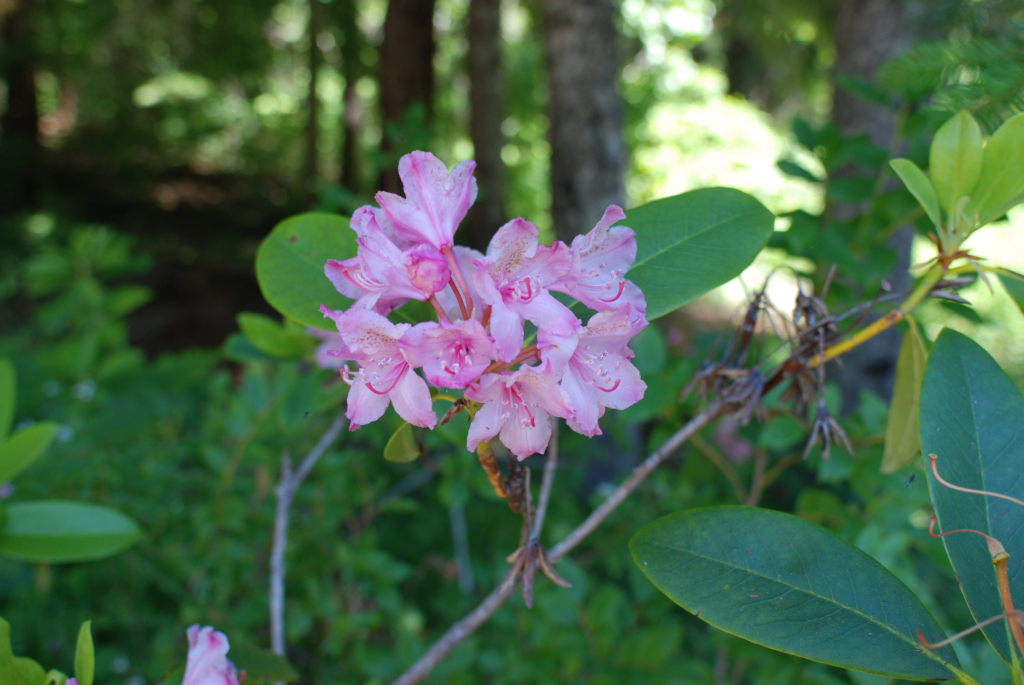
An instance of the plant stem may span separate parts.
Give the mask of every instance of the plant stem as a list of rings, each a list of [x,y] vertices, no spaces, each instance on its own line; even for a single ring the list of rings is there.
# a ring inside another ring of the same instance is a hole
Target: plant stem
[[[282,468],[280,480],[275,490],[277,499],[270,566],[270,616],[272,652],[285,656],[284,624],[285,582],[286,573],[285,554],[287,546],[290,509],[296,491],[312,469],[338,436],[346,423],[345,415],[339,415],[293,473],[290,456],[287,449],[282,456]]]
[[[552,425],[552,432],[547,452],[538,504],[533,521],[530,539],[539,540],[548,507],[559,455],[558,443],[559,425],[558,420],[552,417],[550,420]]]

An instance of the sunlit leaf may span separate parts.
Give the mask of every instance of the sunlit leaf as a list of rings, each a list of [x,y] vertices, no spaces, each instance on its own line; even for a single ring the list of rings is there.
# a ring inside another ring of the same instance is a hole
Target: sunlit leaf
[[[1024,500],[1024,397],[1014,383],[984,349],[962,333],[947,329],[941,333],[929,357],[922,388],[921,413],[921,440],[924,454],[938,454],[938,470],[945,480],[959,486],[997,492]],[[996,498],[954,491],[936,482],[929,471],[929,483],[941,530],[974,529],[1002,541],[1011,556],[1010,582],[1015,605],[1024,603],[1024,573],[1019,572],[1024,554],[1024,507]],[[974,618],[979,622],[1002,611],[995,570],[984,539],[974,534],[953,534],[942,538]],[[1010,653],[1005,626],[999,623],[984,629],[987,637],[1006,659]]]
[[[929,170],[932,185],[939,203],[947,213],[955,212],[960,198],[972,194],[982,169],[982,136],[980,128],[969,112],[961,111],[944,123],[937,132],[930,147]]]
[[[925,210],[935,226],[942,226],[941,213],[934,189],[926,174],[909,159],[894,159],[890,161],[890,165]]]
[[[1024,314],[1024,280],[1003,274],[999,274],[999,279],[1008,294],[1022,312]]]
[[[46,681],[46,673],[38,663],[26,657],[15,657],[12,651],[10,638],[11,632],[10,626],[4,619],[0,618],[0,682],[4,685],[44,685]]]
[[[95,665],[95,653],[93,640],[91,632],[91,621],[85,621],[80,628],[77,640],[74,662],[74,673],[79,685],[92,685],[94,677]]]
[[[388,461],[406,463],[413,461],[419,457],[420,451],[415,439],[412,424],[403,422],[386,444],[384,451],[384,458]]]
[[[881,469],[882,473],[892,473],[906,466],[921,450],[919,413],[921,397],[921,388],[927,357],[926,351],[915,321],[908,318],[908,328],[901,344],[896,366],[894,388],[885,436],[885,446]]]
[[[337,215],[322,213],[307,213],[292,217],[278,224],[262,243],[256,257],[256,271],[261,290],[267,301],[284,315],[302,324],[335,331],[334,323],[322,315],[319,309],[322,303],[333,309],[345,309],[352,301],[338,292],[324,274],[324,267],[328,259],[344,260],[356,254],[355,234],[349,228],[348,219]]]
[[[9,481],[17,476],[43,454],[52,441],[57,429],[57,424],[45,422],[33,425],[16,433],[8,440],[0,446],[0,483]]]
[[[756,199],[740,191],[729,188],[706,188],[655,201],[629,210],[623,223],[637,232],[637,258],[628,275],[642,290],[648,304],[647,316],[650,320],[664,315],[740,274],[754,259],[766,244],[774,229],[774,216]]]
[[[635,560],[647,577],[673,601],[712,625],[756,643],[827,664],[912,680],[947,679],[955,676],[943,663],[958,664],[954,652],[948,647],[930,655],[922,650],[915,634],[920,629],[929,641],[941,640],[944,632],[912,592],[874,559],[828,531],[798,517],[764,509],[734,506],[690,510],[665,516],[642,528],[629,543]]]
[[[57,563],[97,559],[112,555],[130,546],[140,538],[141,532],[133,520],[118,511],[104,506],[69,501],[48,500],[10,504],[5,509],[5,518],[0,533],[0,554],[37,562]]]
[[[977,210],[981,223],[986,223],[999,217],[1017,202],[1021,201],[1021,195],[1024,190],[1024,112],[1006,121],[991,137],[984,149],[982,168],[976,189],[966,210],[969,216]]]

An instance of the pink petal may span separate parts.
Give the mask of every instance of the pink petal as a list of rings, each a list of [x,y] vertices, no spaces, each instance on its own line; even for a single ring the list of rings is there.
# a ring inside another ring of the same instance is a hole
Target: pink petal
[[[350,430],[354,430],[379,419],[385,412],[390,403],[389,394],[381,394],[371,391],[364,376],[361,372],[356,377],[348,394],[346,416],[350,422]]]
[[[521,461],[532,454],[539,453],[543,454],[548,444],[551,434],[551,421],[547,412],[539,411],[535,415],[535,421],[529,425],[524,425],[517,421],[512,420],[506,421],[500,432],[500,441]]]
[[[574,423],[573,430],[590,437],[602,434],[598,425],[599,411],[597,392],[591,384],[584,382],[571,366],[562,377],[561,384],[576,412],[572,418]]]
[[[197,624],[187,629],[189,648],[186,667],[182,685],[238,685],[236,669],[226,655],[229,650],[229,644],[225,635],[208,626],[202,628]]]
[[[433,429],[437,421],[437,417],[432,407],[432,401],[429,389],[424,380],[409,368],[403,374],[389,394],[396,411],[404,420],[413,425]]]

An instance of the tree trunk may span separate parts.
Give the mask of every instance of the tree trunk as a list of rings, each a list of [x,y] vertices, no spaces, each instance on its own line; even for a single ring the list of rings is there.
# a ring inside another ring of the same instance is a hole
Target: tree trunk
[[[431,120],[434,80],[432,64],[435,50],[433,31],[433,19],[435,0],[390,0],[384,23],[384,35],[380,50],[381,58],[380,83],[383,127],[382,148],[386,153],[399,151],[401,142],[392,138],[388,129],[398,124],[408,109],[419,102],[424,109],[427,121]],[[383,190],[396,193],[401,192],[396,166],[383,170],[380,186]]]
[[[304,180],[307,191],[312,191],[316,186],[319,180],[319,152],[318,148],[319,138],[319,104],[317,84],[317,76],[322,60],[322,54],[317,42],[321,24],[320,17],[321,11],[320,0],[308,0],[309,13],[308,28],[309,51],[308,56],[308,66],[310,73],[310,79],[307,96],[306,154]]]
[[[546,59],[549,79],[549,139],[551,146],[552,217],[558,238],[566,240],[593,227],[609,204],[625,205],[624,174],[627,156],[622,136],[622,104],[616,89],[618,70],[618,36],[615,23],[617,11],[613,0],[544,0],[543,5]]]
[[[362,192],[362,175],[360,170],[359,147],[359,136],[363,117],[362,104],[356,90],[356,84],[362,72],[360,53],[365,44],[357,22],[355,2],[340,2],[339,24],[341,31],[341,39],[342,73],[345,83],[343,96],[342,139],[340,154],[340,184],[355,194]]]
[[[468,69],[470,81],[470,134],[474,146],[475,172],[479,188],[478,197],[469,215],[461,236],[461,242],[480,250],[485,250],[492,235],[505,221],[505,190],[506,168],[501,157],[503,138],[501,127],[504,116],[504,73],[501,61],[501,0],[470,0],[468,12]]]
[[[31,23],[32,1],[22,0],[3,20],[4,58],[0,63],[5,68],[2,76],[7,85],[7,109],[0,120],[0,158],[5,168],[0,184],[0,206],[6,211],[32,206],[37,190],[37,171],[41,149],[38,137],[38,123],[39,117],[34,70],[35,46]]]
[[[913,36],[907,20],[906,3],[902,0],[837,0],[834,32],[837,54],[835,73],[871,81],[882,63],[907,49]],[[828,376],[837,381],[842,391],[844,414],[856,409],[861,390],[870,390],[885,398],[891,397],[901,335],[896,329],[891,329],[843,356],[841,365],[831,364]],[[874,144],[889,149],[893,133],[894,117],[892,110],[860,99],[840,88],[836,88],[833,104],[833,121],[845,135],[867,134]],[[894,290],[905,290],[910,281],[908,272],[913,229],[908,226],[899,231],[889,243],[897,251],[897,264],[889,279]],[[837,215],[850,212],[850,208],[837,207]]]

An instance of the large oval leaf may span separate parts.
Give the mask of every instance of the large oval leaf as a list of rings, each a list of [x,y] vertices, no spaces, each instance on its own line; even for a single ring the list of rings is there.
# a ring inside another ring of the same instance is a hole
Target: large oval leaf
[[[959,665],[951,648],[937,650],[937,658],[923,651],[915,636],[920,629],[930,642],[944,638],[941,628],[910,590],[872,558],[826,530],[797,517],[771,510],[733,506],[684,511],[664,517],[642,528],[629,543],[635,560],[651,581],[673,601],[718,628],[770,648],[833,665],[912,680],[955,678],[945,663]]]
[[[938,470],[945,480],[963,487],[992,491],[1024,499],[1024,396],[986,351],[963,334],[947,329],[941,333],[930,355],[922,387],[921,416],[921,440],[924,454],[936,453]],[[1014,605],[1024,605],[1024,507],[996,498],[958,492],[937,483],[929,471],[929,485],[942,531],[968,528],[981,531],[1001,541],[1010,555],[1009,573]],[[984,539],[974,534],[953,534],[942,539],[974,618],[980,621],[1002,612],[995,570]],[[984,630],[987,638],[1006,659],[1010,656],[1005,625],[996,623]]]
[[[335,331],[334,322],[324,317],[318,309],[322,303],[334,309],[345,309],[352,301],[338,292],[324,274],[324,266],[328,259],[347,259],[356,255],[355,233],[350,230],[348,219],[337,215],[322,213],[305,213],[290,218],[278,224],[262,243],[256,256],[256,272],[262,293],[268,302],[282,314],[302,324]]]
[[[766,244],[774,229],[774,218],[771,212],[753,197],[733,188],[705,188],[654,201],[629,210],[624,223],[636,232],[637,257],[628,277],[642,289],[647,302],[647,318],[654,320],[739,275],[754,259]]]
[[[930,148],[929,169],[933,188],[939,203],[948,214],[955,213],[960,198],[972,193],[980,175],[982,166],[982,131],[974,119],[967,111],[960,111],[942,125],[936,133]]]
[[[0,531],[0,553],[30,561],[55,563],[90,560],[109,556],[123,550],[138,540],[141,534],[139,528],[132,519],[117,511],[104,506],[68,501],[46,500],[12,504],[5,508],[5,518]]]
[[[1020,113],[1005,122],[991,137],[984,149],[981,173],[972,197],[966,209],[967,216],[971,216],[977,211],[981,224],[987,223],[999,217],[1007,210],[1022,200],[1021,194],[1024,190],[1024,113]]]
[[[47,448],[56,434],[57,424],[46,422],[33,425],[16,433],[8,440],[0,445],[0,483],[10,481],[36,460]]]

